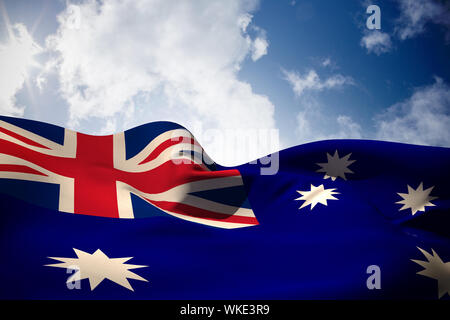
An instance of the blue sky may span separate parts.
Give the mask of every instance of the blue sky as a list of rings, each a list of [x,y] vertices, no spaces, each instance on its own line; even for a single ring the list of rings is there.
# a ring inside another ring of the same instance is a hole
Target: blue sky
[[[327,138],[354,138],[377,139],[429,145],[450,146],[450,14],[448,2],[430,0],[354,1],[262,1],[250,0],[174,2],[157,0],[121,2],[20,0],[3,1],[0,28],[0,113],[48,122],[91,134],[110,134],[144,123],[159,120],[176,121],[190,129],[214,160],[224,164],[237,164],[285,147]],[[379,5],[381,12],[381,30],[368,30],[366,8],[371,4]],[[250,148],[238,148],[236,140],[247,135]],[[260,137],[278,132],[279,144]]]

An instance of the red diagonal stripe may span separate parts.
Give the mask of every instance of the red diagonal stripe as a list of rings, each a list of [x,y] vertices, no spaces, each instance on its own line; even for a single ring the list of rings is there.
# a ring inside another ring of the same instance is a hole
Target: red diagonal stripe
[[[176,202],[160,201],[154,201],[144,198],[147,201],[164,210],[170,211],[179,214],[192,217],[200,218],[208,220],[225,222],[230,223],[239,223],[251,225],[255,225],[259,224],[255,217],[250,217],[230,215],[211,211]]]
[[[169,139],[163,142],[159,145],[151,152],[149,156],[148,156],[142,161],[138,164],[143,164],[153,160],[156,159],[159,154],[169,147],[180,143],[185,143],[199,146],[199,145],[195,140],[191,138],[182,137],[178,137],[173,139]]]
[[[2,132],[23,142],[29,145],[46,149],[50,149],[49,148],[36,142],[32,140],[22,136],[16,133],[6,129],[0,126],[0,132]]]
[[[0,164],[0,171],[15,172],[23,173],[34,174],[38,175],[47,176],[47,175],[38,171],[27,166],[22,165],[6,164]]]

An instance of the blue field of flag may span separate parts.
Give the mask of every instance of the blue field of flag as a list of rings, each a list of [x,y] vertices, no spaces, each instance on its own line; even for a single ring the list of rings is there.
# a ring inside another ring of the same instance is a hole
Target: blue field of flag
[[[2,193],[0,203],[1,249],[2,255],[0,296],[4,299],[325,299],[403,299],[408,298],[449,299],[450,251],[450,169],[450,149],[361,140],[328,140],[294,147],[280,152],[278,174],[260,175],[260,164],[247,164],[235,167],[241,172],[251,205],[260,225],[230,230],[207,226],[163,215],[140,219],[115,219],[62,213],[24,202],[9,194]]]

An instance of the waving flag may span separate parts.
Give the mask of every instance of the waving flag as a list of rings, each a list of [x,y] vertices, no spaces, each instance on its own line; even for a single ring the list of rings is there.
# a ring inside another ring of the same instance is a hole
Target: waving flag
[[[206,159],[201,148],[184,128],[168,122],[151,123],[113,136],[93,137],[38,122],[2,117],[0,129],[0,220],[1,232],[0,297],[4,299],[365,299],[450,299],[450,149],[361,140],[333,140],[316,142],[287,149],[279,153],[279,170],[270,176],[262,174],[266,162],[250,163],[231,168],[222,167]]]
[[[56,187],[48,192],[38,191],[41,203],[50,208],[55,208],[64,212],[121,218],[133,218],[155,214],[154,208],[179,218],[218,227],[233,228],[249,226],[257,224],[252,210],[245,206],[245,192],[240,172],[234,169],[218,171],[202,161],[207,158],[202,149],[187,130],[173,123],[161,122],[109,136],[92,136],[49,125],[7,117],[0,117],[0,179],[5,179],[0,182],[4,190],[10,189],[10,180],[30,181],[51,184]],[[219,201],[212,200],[216,194],[226,192],[230,200],[223,196]],[[148,203],[147,208],[133,202],[139,198]],[[15,191],[21,187],[14,181]],[[27,199],[29,195],[23,195],[23,200]],[[39,190],[43,186],[35,184]]]

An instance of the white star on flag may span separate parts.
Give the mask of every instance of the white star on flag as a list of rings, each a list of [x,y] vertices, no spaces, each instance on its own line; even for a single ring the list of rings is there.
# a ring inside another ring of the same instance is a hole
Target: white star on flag
[[[99,249],[92,254],[73,248],[78,258],[70,258],[48,257],[51,259],[60,261],[63,263],[45,265],[45,266],[71,269],[75,269],[78,271],[66,280],[67,284],[76,280],[89,279],[91,291],[95,289],[104,279],[108,279],[132,291],[134,291],[127,279],[126,278],[149,282],[147,280],[128,270],[133,269],[147,267],[143,265],[134,265],[124,263],[133,258],[132,257],[122,258],[110,258]]]
[[[323,184],[317,187],[311,184],[311,191],[296,191],[303,196],[295,199],[296,200],[304,200],[304,202],[299,209],[311,204],[311,211],[318,202],[326,206],[327,206],[327,200],[339,200],[332,195],[340,193],[333,191],[337,188],[329,189],[325,189]]]
[[[317,172],[325,172],[324,179],[330,178],[334,181],[339,177],[346,180],[345,173],[355,173],[347,167],[357,160],[349,160],[351,153],[348,154],[340,159],[337,149],[332,157],[328,152],[327,155],[327,163],[315,163],[323,168],[316,171]]]
[[[407,209],[411,209],[412,215],[413,215],[418,211],[425,211],[425,206],[434,206],[436,205],[430,202],[432,200],[437,199],[437,197],[430,196],[431,191],[433,190],[434,186],[431,187],[423,191],[423,184],[422,181],[416,190],[411,187],[407,184],[408,193],[396,193],[404,199],[395,203],[404,205],[399,210],[399,211]]]
[[[437,253],[432,249],[432,255],[426,251],[418,247],[417,247],[423,254],[426,257],[427,261],[417,260],[410,259],[424,268],[425,269],[416,273],[433,279],[436,279],[438,282],[438,296],[439,298],[443,297],[446,293],[450,295],[450,262],[444,263]]]

